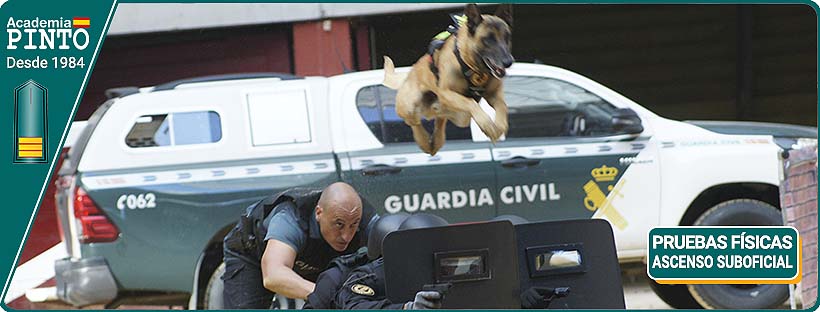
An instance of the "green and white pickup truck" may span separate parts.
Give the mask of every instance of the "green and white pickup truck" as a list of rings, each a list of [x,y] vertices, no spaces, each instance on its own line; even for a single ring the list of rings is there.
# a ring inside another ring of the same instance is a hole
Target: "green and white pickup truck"
[[[321,187],[338,180],[348,182],[382,214],[425,211],[442,216],[452,223],[486,220],[499,215],[518,215],[531,221],[603,218],[613,225],[620,262],[641,261],[645,255],[647,231],[654,226],[713,224],[769,225],[781,222],[778,209],[779,153],[804,138],[817,139],[816,129],[783,125],[694,122],[686,123],[662,118],[612,90],[572,72],[546,65],[514,64],[505,80],[505,95],[509,108],[510,131],[493,145],[474,123],[469,129],[448,125],[446,145],[434,157],[421,152],[413,141],[411,131],[395,114],[395,92],[382,86],[383,71],[351,73],[326,78],[257,74],[197,78],[144,88],[119,88],[90,118],[59,172],[57,206],[69,258],[56,262],[59,297],[75,306],[96,303],[188,304],[189,308],[207,308],[207,291],[222,258],[222,238],[247,206],[269,194],[291,187]],[[657,287],[659,295],[674,306],[701,305],[705,307],[756,308],[780,304],[787,294],[784,286],[763,285],[746,287],[706,285],[694,287]]]

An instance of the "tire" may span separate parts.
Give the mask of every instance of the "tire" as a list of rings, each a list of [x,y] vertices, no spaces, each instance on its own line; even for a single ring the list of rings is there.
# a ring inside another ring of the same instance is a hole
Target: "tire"
[[[204,310],[224,310],[223,295],[224,284],[221,277],[225,271],[225,264],[223,261],[216,269],[211,276],[207,284],[203,300]]]
[[[676,309],[701,309],[703,308],[693,297],[690,293],[686,285],[682,285],[660,284],[650,279],[649,282],[650,287],[657,296],[670,306]]]
[[[768,284],[752,285],[687,285],[688,289],[693,298],[705,308],[714,309],[764,309],[777,308],[789,297],[788,285]],[[771,205],[760,201],[748,199],[737,199],[721,203],[709,209],[695,221],[695,226],[736,226],[741,225],[764,226],[777,226],[782,225],[782,217],[780,211]]]

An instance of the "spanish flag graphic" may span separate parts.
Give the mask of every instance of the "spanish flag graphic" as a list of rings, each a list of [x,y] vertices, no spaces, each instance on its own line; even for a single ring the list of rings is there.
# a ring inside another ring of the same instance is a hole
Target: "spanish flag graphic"
[[[90,27],[90,18],[86,17],[74,17],[73,20],[73,27],[76,28],[86,28]]]

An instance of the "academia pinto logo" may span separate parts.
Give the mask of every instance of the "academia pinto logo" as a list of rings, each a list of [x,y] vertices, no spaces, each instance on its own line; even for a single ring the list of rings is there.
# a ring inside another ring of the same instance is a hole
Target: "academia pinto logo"
[[[647,272],[649,277],[662,284],[795,284],[801,280],[801,245],[798,231],[794,227],[780,226],[743,227],[737,226],[714,226],[712,227],[661,227],[650,230],[648,239]]]
[[[48,19],[39,17],[31,19],[17,19],[10,16],[6,23],[5,47],[7,52],[6,63],[7,69],[65,69],[84,68],[85,64],[83,57],[76,55],[88,48],[91,40],[88,29],[92,26],[90,17],[63,17]],[[54,55],[56,51],[58,55]]]
[[[89,32],[85,29],[90,28],[91,22],[89,17],[80,17],[52,19],[42,19],[38,18],[30,19],[14,19],[14,17],[10,17],[6,24],[8,39],[6,48],[10,50],[21,48],[27,50],[67,50],[71,49],[84,50],[88,47],[90,40]]]

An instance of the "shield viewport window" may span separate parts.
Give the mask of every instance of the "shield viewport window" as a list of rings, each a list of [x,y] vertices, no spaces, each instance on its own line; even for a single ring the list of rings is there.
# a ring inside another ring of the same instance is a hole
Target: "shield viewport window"
[[[535,254],[533,261],[535,265],[534,266],[535,271],[542,272],[559,269],[564,269],[580,267],[582,263],[581,257],[578,250],[553,250],[542,253]]]
[[[451,282],[477,280],[489,279],[490,278],[487,266],[489,252],[485,249],[475,250],[435,253],[436,271],[436,281],[440,283],[443,282]]]
[[[480,256],[468,256],[464,257],[457,257],[441,259],[440,267],[442,276],[449,277],[480,274],[483,270],[483,262]]]

